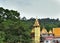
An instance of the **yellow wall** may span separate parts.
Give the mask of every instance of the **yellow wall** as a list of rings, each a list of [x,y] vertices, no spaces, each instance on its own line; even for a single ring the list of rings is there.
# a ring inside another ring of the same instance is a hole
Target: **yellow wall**
[[[40,43],[40,27],[35,27],[35,43]]]
[[[53,32],[55,36],[56,37],[60,37],[60,28],[53,28]]]

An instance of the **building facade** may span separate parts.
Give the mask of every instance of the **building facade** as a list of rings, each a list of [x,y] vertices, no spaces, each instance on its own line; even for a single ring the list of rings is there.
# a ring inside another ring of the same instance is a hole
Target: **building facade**
[[[31,34],[32,38],[32,43],[60,43],[60,28],[53,28],[53,30],[50,30],[48,33],[47,30],[43,27],[42,31],[40,31],[40,25],[37,18],[36,18],[35,22],[33,26]]]

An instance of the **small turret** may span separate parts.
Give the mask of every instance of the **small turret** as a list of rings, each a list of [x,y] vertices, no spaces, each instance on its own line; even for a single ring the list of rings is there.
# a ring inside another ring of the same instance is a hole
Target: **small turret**
[[[41,34],[47,34],[48,33],[46,29],[45,30],[44,26],[41,32]]]
[[[49,34],[52,34],[52,31],[50,29]]]
[[[31,33],[34,33],[35,31],[36,30],[32,29]]]

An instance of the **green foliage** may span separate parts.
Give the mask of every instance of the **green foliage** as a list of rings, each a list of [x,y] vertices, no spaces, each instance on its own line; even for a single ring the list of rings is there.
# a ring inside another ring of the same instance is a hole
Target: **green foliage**
[[[0,34],[2,34],[2,37],[0,38],[0,43],[7,42],[7,43],[18,43],[18,42],[21,42],[21,43],[29,43],[31,39],[30,35],[31,29],[30,29],[30,24],[26,22],[26,19],[24,19],[23,21],[22,20],[20,20],[20,17],[19,17],[20,15],[19,12],[13,10],[4,9],[4,8],[0,7],[0,31],[3,31]],[[5,33],[5,35],[3,35],[3,32]],[[1,36],[1,35],[0,35]],[[3,36],[4,36],[4,37]],[[2,38],[3,37],[3,38]]]
[[[26,17],[23,17],[20,21],[20,16],[19,12],[12,10],[5,9],[1,7],[0,8],[0,43],[6,42],[9,43],[19,43],[17,42],[24,43],[31,43],[31,34],[30,36],[32,28],[35,20],[35,18],[32,18],[27,20]],[[42,31],[43,25],[47,30],[48,31],[53,28],[56,27],[60,27],[60,23],[59,19],[51,19],[47,18],[45,19],[39,19],[39,21],[41,29]]]
[[[5,33],[1,31],[0,32],[0,43],[4,43],[5,37]]]

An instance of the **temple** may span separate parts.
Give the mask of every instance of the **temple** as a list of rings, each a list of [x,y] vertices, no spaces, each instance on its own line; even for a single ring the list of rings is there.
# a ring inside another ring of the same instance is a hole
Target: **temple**
[[[57,43],[57,41],[60,43],[60,28],[54,28],[51,30],[49,30],[49,33],[45,28],[44,26],[40,32],[40,25],[37,18],[36,19],[31,32],[32,39],[32,43]]]
[[[32,33],[31,32],[32,36],[33,43],[40,43],[40,27],[37,17],[33,26]]]

